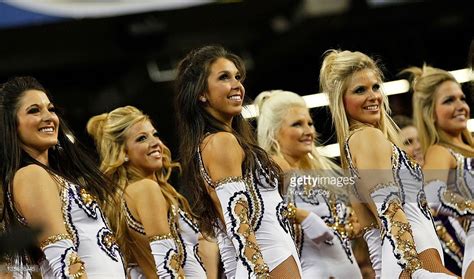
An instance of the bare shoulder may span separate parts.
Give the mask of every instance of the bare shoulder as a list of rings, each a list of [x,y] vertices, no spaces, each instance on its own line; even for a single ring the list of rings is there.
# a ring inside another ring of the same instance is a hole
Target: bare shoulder
[[[236,138],[232,133],[226,132],[218,132],[207,137],[203,142],[202,155],[205,162],[215,162],[215,164],[226,164],[236,162],[242,163],[243,159],[244,153],[242,148]]]
[[[125,191],[127,195],[133,199],[134,200],[142,196],[147,196],[151,194],[157,194],[161,196],[162,196],[161,189],[158,183],[155,181],[151,179],[146,178],[135,182],[128,185]]]
[[[46,195],[53,194],[58,194],[58,186],[55,180],[51,176],[44,168],[40,166],[35,164],[31,164],[20,169],[16,172],[14,178],[13,183],[14,191],[16,195],[25,195],[33,197]]]
[[[456,167],[456,162],[454,158],[447,148],[443,146],[438,144],[434,144],[428,148],[426,152],[425,157],[424,169],[447,169]]]
[[[245,155],[243,150],[236,138],[232,133],[224,132],[219,132],[208,136],[203,142],[201,150],[204,164],[210,175],[213,180],[219,180],[231,176],[241,176],[242,172],[241,167]]]
[[[292,170],[292,168],[289,164],[285,159],[275,155],[274,155],[270,157],[272,158],[271,159],[281,168],[283,172],[286,172]]]
[[[13,185],[14,199],[15,205],[18,210],[27,220],[30,225],[44,228],[40,235],[40,239],[43,239],[47,236],[59,233],[65,232],[64,222],[63,220],[59,190],[59,185],[47,171],[40,166],[33,164],[22,168],[17,171],[14,178]]]
[[[392,145],[381,131],[378,129],[370,127],[366,127],[354,134],[349,141],[349,146],[354,162],[358,168],[371,168],[375,169],[382,168],[391,168],[391,159]]]
[[[388,141],[382,132],[382,131],[376,128],[370,127],[365,127],[358,131],[357,131],[350,137],[349,142],[350,145],[357,145],[372,144],[385,141],[389,142]]]

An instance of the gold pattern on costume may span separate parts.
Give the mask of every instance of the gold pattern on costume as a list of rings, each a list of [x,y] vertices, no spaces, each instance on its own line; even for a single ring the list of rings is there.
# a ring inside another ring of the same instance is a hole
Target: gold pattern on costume
[[[418,269],[422,267],[414,244],[413,235],[410,224],[407,222],[402,222],[395,219],[395,215],[402,210],[398,200],[390,200],[386,210],[383,214],[389,221],[391,230],[387,232],[388,237],[395,241],[395,252],[401,254],[403,262],[400,264],[404,264],[404,270],[411,274]]]
[[[109,234],[104,237],[105,246],[106,245],[108,249],[111,249],[112,246],[116,244],[116,240],[114,236],[115,235]]]
[[[440,224],[439,223],[436,227],[436,232],[441,241],[445,244],[446,248],[447,248],[459,258],[461,259],[463,258],[463,254],[460,246],[457,244],[444,226]]]
[[[169,214],[168,218],[170,226],[170,234],[176,245],[177,251],[171,258],[172,262],[175,262],[176,264],[171,266],[176,272],[181,269],[179,267],[184,267],[185,261],[185,248],[180,236],[180,230],[178,225],[179,219],[178,221],[179,216],[178,209],[175,205],[171,205],[169,210]]]
[[[74,279],[77,279],[82,277],[85,273],[85,265],[84,263],[77,254],[76,252],[75,252],[71,254],[69,258],[69,269],[72,265],[80,263],[78,264],[80,264],[79,270],[74,273],[70,274],[72,273],[68,274]]]
[[[286,210],[283,211],[283,217],[284,217],[290,220],[294,220],[296,216],[296,206],[292,203],[288,203]]]
[[[474,214],[474,204],[471,200],[467,200],[465,199],[461,196],[451,191],[447,190],[442,194],[443,202],[444,202],[448,205],[455,208],[460,214]]]
[[[41,240],[40,247],[42,250],[47,246],[58,241],[67,239],[72,240],[71,236],[69,234],[65,233],[61,234],[58,234],[50,236],[46,239],[42,241]]]
[[[149,239],[150,242],[163,240],[168,239],[173,239],[173,237],[171,233],[172,232],[161,235],[150,236]]]
[[[248,260],[248,258],[245,254],[249,253],[251,254],[250,261],[254,268],[254,272],[257,278],[261,279],[266,278],[270,278],[269,273],[269,268],[267,264],[263,262],[263,257],[257,244],[253,241],[248,238],[252,235],[252,230],[250,225],[248,221],[248,203],[244,199],[240,199],[236,201],[236,206],[239,205],[241,206],[240,212],[236,213],[239,220],[240,226],[238,230],[242,235],[245,239],[244,247],[244,255]]]
[[[371,195],[375,192],[381,189],[388,187],[399,187],[394,183],[396,182],[387,182],[385,183],[380,183],[376,185],[372,188],[369,190],[369,194]]]
[[[80,194],[81,198],[87,206],[91,204],[95,201],[92,195],[87,192],[84,188],[81,188],[80,190]]]

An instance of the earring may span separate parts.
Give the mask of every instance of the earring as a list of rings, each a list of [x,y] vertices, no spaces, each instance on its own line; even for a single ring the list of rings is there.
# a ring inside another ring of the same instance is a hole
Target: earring
[[[202,96],[200,98],[201,103],[202,102],[206,102],[207,101],[206,97]]]
[[[63,151],[63,147],[61,145],[59,140],[58,140],[57,144],[53,146],[53,150],[57,150],[55,151],[61,152]]]
[[[128,162],[129,160],[128,156],[125,156],[124,161],[124,162]]]

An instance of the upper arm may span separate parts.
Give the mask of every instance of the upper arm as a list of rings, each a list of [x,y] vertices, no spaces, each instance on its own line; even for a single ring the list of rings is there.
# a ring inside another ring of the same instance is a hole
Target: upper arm
[[[423,168],[424,173],[425,181],[439,180],[447,182],[450,169],[456,167],[456,162],[454,158],[451,154],[445,147],[438,145],[433,145],[428,148],[425,157],[425,162]]]
[[[370,193],[375,186],[383,184],[392,183],[393,181],[392,164],[391,160],[392,156],[392,145],[378,129],[372,128],[366,128],[352,136],[349,142],[349,146],[353,155],[355,164],[359,172],[360,179],[357,182],[357,186],[358,192],[364,196]]]
[[[351,137],[349,141],[349,147],[357,169],[365,169],[369,170],[382,169],[391,169],[391,160],[392,146],[390,142],[388,141],[380,130],[373,128],[366,128]]]
[[[19,211],[26,219],[30,226],[39,228],[41,231],[38,239],[41,241],[52,235],[67,233],[64,223],[62,212],[62,206],[57,183],[44,168],[36,165],[30,165],[17,171],[13,181],[13,192],[16,206]]]
[[[206,168],[212,180],[215,181],[228,177],[235,176],[242,176],[242,171],[241,166],[244,159],[244,152],[234,135],[227,132],[220,132],[210,136],[206,143],[205,147],[202,151],[202,157]]]
[[[168,205],[162,193],[160,186],[154,181],[150,179],[143,179],[128,186],[126,192],[129,198],[133,202],[130,206],[137,212],[139,221],[141,222],[145,230],[146,236],[162,235],[170,232],[168,221]]]

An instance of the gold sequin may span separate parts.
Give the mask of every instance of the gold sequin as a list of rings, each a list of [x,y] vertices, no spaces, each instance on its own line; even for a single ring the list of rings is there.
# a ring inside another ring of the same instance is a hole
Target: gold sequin
[[[111,234],[109,234],[105,236],[104,239],[105,244],[108,249],[111,249],[112,246],[116,244],[116,240],[115,237]]]
[[[84,202],[86,205],[90,205],[90,204],[95,201],[94,200],[93,196],[87,192],[84,188],[81,188],[80,190],[80,194],[81,198]]]
[[[268,265],[263,261],[263,257],[261,253],[258,245],[253,241],[248,238],[252,235],[252,230],[249,224],[248,219],[248,203],[244,199],[240,199],[236,201],[236,206],[239,205],[241,206],[240,212],[237,213],[237,218],[238,216],[240,226],[239,231],[243,229],[242,235],[245,239],[244,248],[244,256],[246,252],[250,252],[251,256],[249,259],[254,268],[254,272],[257,278],[262,279],[266,278],[270,278]]]
[[[40,247],[43,251],[45,247],[53,243],[57,242],[61,240],[67,239],[72,240],[71,236],[69,234],[65,233],[61,234],[58,234],[50,236],[46,239],[41,242],[40,245]]]
[[[285,209],[283,213],[283,217],[284,217],[290,220],[294,220],[296,216],[296,207],[293,203],[289,203],[287,206],[286,211]]]
[[[72,274],[68,274],[74,279],[80,278],[84,275],[85,271],[85,268],[84,263],[77,254],[75,252],[71,254],[69,258],[69,267],[75,264],[80,264],[79,270]]]
[[[444,226],[440,224],[439,223],[436,227],[436,231],[439,238],[451,252],[461,259],[463,258],[463,254],[461,250],[461,247],[457,244]]]
[[[163,240],[168,239],[173,239],[173,235],[171,233],[171,232],[166,234],[160,235],[150,236],[149,239],[150,242]]]
[[[471,200],[467,200],[465,199],[461,196],[451,191],[446,190],[442,195],[443,199],[443,203],[444,202],[450,206],[455,208],[461,215],[470,214],[474,214],[474,205]]]
[[[398,200],[390,201],[386,211],[383,214],[388,220],[391,226],[391,230],[386,232],[388,237],[395,241],[396,248],[397,252],[401,254],[403,262],[401,263],[405,265],[404,270],[411,274],[422,267],[414,244],[413,235],[410,224],[407,222],[402,222],[394,219],[397,212],[402,211],[401,207]]]

